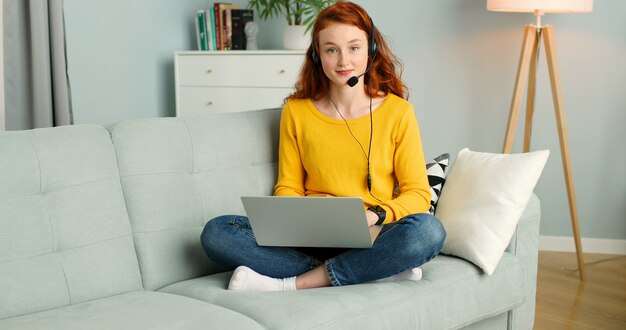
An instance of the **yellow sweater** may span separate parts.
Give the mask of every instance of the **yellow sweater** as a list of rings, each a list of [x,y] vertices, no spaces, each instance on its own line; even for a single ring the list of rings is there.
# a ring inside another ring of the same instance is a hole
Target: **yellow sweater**
[[[389,94],[380,106],[373,111],[373,136],[370,160],[370,169],[372,185],[371,196],[367,187],[367,155],[370,132],[370,120],[369,115],[347,121],[352,132],[362,145],[364,152],[357,142],[351,135],[344,121],[331,118],[318,111],[310,99],[289,99],[283,109],[280,127],[279,158],[278,178],[274,194],[278,196],[359,196],[363,198],[366,208],[372,205],[381,205],[387,212],[385,223],[396,221],[410,214],[428,212],[431,198],[419,130],[412,105],[396,95]],[[394,194],[394,187],[397,180],[400,194]]]

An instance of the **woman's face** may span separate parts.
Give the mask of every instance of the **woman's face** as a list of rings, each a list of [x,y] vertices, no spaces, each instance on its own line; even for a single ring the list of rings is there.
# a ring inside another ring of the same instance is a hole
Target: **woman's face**
[[[352,25],[333,23],[319,32],[318,36],[319,42],[320,57],[324,73],[329,79],[332,85],[340,87],[347,86],[347,80],[353,76],[357,76],[363,73],[367,69],[368,53],[367,33]],[[358,80],[360,85],[362,80]]]

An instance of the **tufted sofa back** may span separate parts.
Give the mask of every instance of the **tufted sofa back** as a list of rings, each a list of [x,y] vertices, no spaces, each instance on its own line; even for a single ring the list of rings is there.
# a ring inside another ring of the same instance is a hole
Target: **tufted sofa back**
[[[279,109],[261,111],[174,118],[154,118],[131,120],[117,124],[112,130],[112,139],[115,147],[124,195],[131,224],[144,286],[147,290],[156,290],[173,283],[224,270],[206,257],[200,246],[200,234],[205,223],[215,216],[226,214],[245,214],[240,199],[241,195],[271,195],[275,183],[280,115]]]
[[[87,125],[61,127],[11,132],[0,132],[0,319],[35,312],[142,289],[140,275],[113,147],[108,133],[103,127]]]

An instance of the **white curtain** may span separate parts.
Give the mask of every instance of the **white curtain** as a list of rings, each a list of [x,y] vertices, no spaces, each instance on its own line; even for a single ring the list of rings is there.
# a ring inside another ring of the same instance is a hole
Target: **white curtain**
[[[65,125],[72,124],[72,118],[69,83],[66,65],[65,38],[63,18],[63,0],[4,0],[4,68],[5,124],[7,130],[15,130]]]

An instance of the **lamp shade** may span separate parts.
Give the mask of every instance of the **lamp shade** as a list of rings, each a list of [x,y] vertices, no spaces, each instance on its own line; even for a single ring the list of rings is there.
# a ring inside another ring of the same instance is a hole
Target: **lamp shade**
[[[539,11],[547,13],[587,13],[592,11],[593,7],[593,0],[487,0],[487,9],[490,11],[517,12],[531,12]]]

